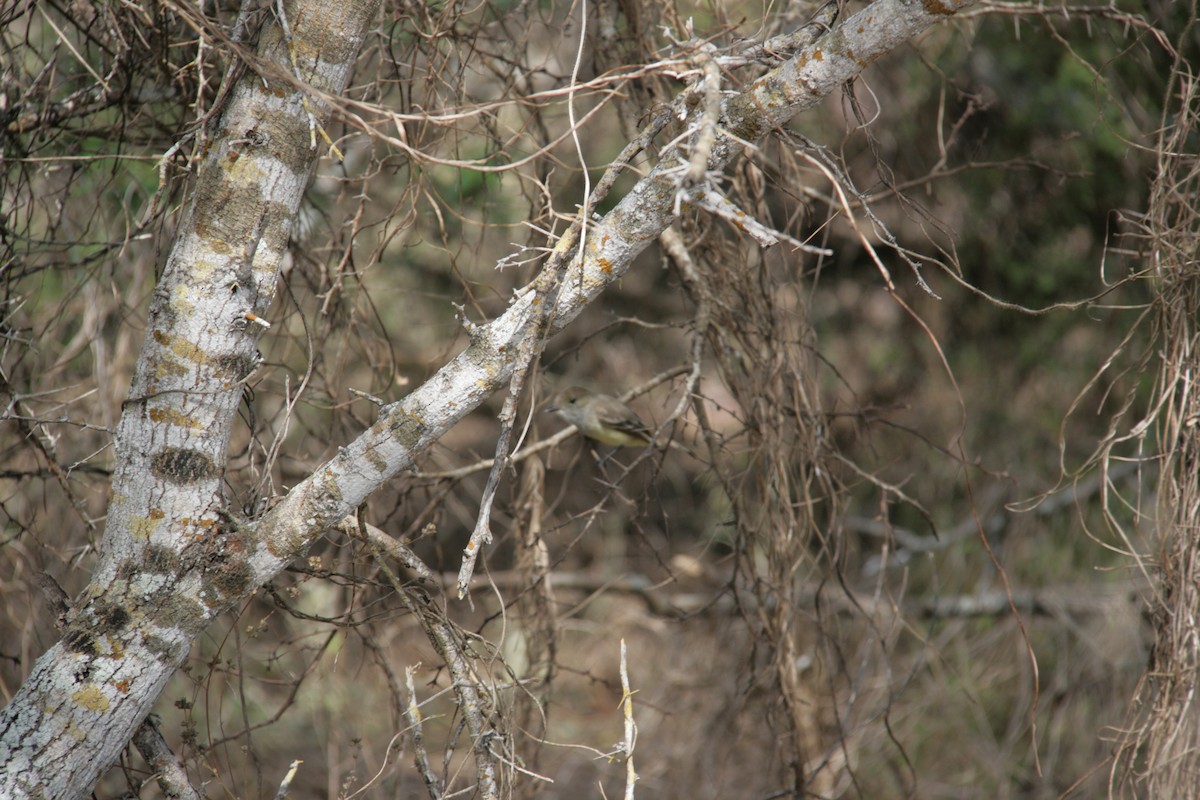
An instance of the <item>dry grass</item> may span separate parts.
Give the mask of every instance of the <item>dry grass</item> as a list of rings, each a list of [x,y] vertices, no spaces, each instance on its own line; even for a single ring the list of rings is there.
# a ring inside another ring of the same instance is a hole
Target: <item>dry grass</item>
[[[1152,278],[1156,285],[1153,346],[1162,361],[1153,399],[1155,432],[1163,450],[1157,512],[1161,527],[1159,548],[1138,560],[1139,567],[1157,579],[1145,599],[1156,635],[1147,674],[1135,696],[1121,750],[1117,779],[1121,788],[1145,786],[1153,797],[1185,797],[1200,794],[1200,757],[1195,743],[1200,739],[1200,721],[1194,698],[1200,667],[1200,573],[1194,533],[1200,525],[1200,473],[1196,468],[1200,405],[1193,382],[1196,369],[1196,321],[1200,306],[1200,274],[1195,257],[1200,243],[1200,218],[1195,201],[1200,184],[1200,164],[1191,145],[1199,129],[1197,83],[1184,69],[1176,69],[1167,94],[1170,99],[1157,152],[1159,164],[1146,215],[1140,219],[1151,256]],[[1112,461],[1147,435],[1138,424],[1125,437],[1116,437],[1104,454]]]

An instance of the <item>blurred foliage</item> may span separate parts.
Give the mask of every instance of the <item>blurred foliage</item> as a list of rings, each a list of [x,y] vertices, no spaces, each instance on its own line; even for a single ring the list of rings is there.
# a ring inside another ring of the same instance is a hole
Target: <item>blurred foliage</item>
[[[828,259],[751,248],[724,227],[693,213],[683,223],[714,272],[756,271],[777,315],[809,327],[823,437],[848,461],[823,464],[844,485],[843,516],[796,572],[810,602],[796,612],[811,629],[795,669],[837,705],[824,762],[850,761],[849,797],[1099,797],[1105,788],[1106,730],[1119,724],[1146,657],[1128,559],[1094,488],[1065,501],[1118,403],[1148,398],[1152,376],[1135,358],[1148,285],[1121,281],[1147,267],[1120,211],[1144,209],[1170,63],[1149,31],[1107,15],[1049,10],[1044,15],[982,14],[952,23],[873,65],[855,86],[802,118],[725,177],[736,187],[757,186],[773,225],[835,251]],[[145,28],[107,4],[17,9],[3,31],[0,360],[8,419],[0,439],[3,558],[0,687],[7,699],[54,636],[34,576],[49,571],[74,595],[86,582],[102,528],[114,427],[145,326],[145,307],[183,205],[228,52],[194,31],[233,28],[237,6],[142,4]],[[438,160],[417,164],[349,126],[340,130],[345,163],[322,162],[297,229],[279,303],[230,453],[229,492],[245,510],[293,485],[374,420],[374,408],[348,388],[395,400],[441,365],[465,343],[460,317],[485,321],[535,274],[538,251],[579,205],[585,184],[569,137],[535,162],[504,173],[481,172],[459,162],[512,165],[564,134],[562,98],[478,110],[507,92],[524,97],[566,84],[579,26],[564,3],[392,6],[354,82],[362,96],[406,114],[463,112],[455,121],[402,121],[404,142]],[[740,562],[765,556],[739,551],[731,501],[709,468],[675,451],[622,472],[631,455],[598,466],[587,445],[573,439],[547,456],[547,537],[553,569],[578,586],[558,590],[558,677],[548,717],[526,735],[603,749],[619,736],[616,642],[631,639],[645,797],[769,796],[789,773],[768,645],[751,635],[731,597]],[[359,545],[332,535],[289,574],[206,636],[159,705],[198,775],[232,796],[269,796],[290,760],[305,759],[296,794],[344,796],[385,770],[371,797],[422,794],[409,751],[392,751],[391,737],[404,727],[391,681],[414,665],[434,741],[458,724],[437,660]],[[625,278],[548,347],[528,411],[531,443],[559,428],[533,407],[559,386],[579,382],[623,392],[687,361],[696,306],[662,252],[651,249]],[[456,480],[403,475],[368,504],[372,522],[406,540],[437,570],[454,571],[476,515],[483,476]],[[684,3],[617,20],[617,48],[672,47],[651,19],[682,37],[681,18],[721,44],[783,24],[773,7]],[[835,158],[879,220],[871,236],[898,288],[894,299],[818,170],[796,159],[802,133]],[[730,466],[744,475],[761,466],[742,426],[748,415],[709,354],[700,387]],[[556,795],[621,791],[622,766],[564,746],[535,750]],[[459,467],[493,454],[499,397],[445,436],[421,465],[426,474]],[[457,622],[509,657],[531,634],[501,612],[525,587],[506,584],[473,610],[446,603]],[[1019,609],[1042,675],[1036,700],[1023,631],[1004,606],[988,614],[935,614],[938,604],[1004,590],[999,564],[1017,593],[1046,589],[1049,607]],[[579,139],[593,184],[626,140],[616,101],[589,121]],[[488,565],[500,582],[516,566],[517,473],[507,483]],[[1141,538],[1154,475],[1149,465],[1109,487],[1130,502],[1114,514]],[[662,421],[680,398],[678,376],[632,402],[647,420]],[[883,226],[921,259],[934,299],[884,241]],[[115,798],[144,776],[131,755],[127,772],[108,776],[97,795]],[[1172,40],[1187,22],[1180,4],[1163,4],[1150,19]],[[679,89],[660,75],[617,85],[626,98]],[[54,124],[23,128],[22,115],[70,110]],[[605,213],[634,181],[627,175],[595,211]],[[697,421],[686,417],[679,436],[700,451]],[[1040,776],[1032,762],[1030,716],[1036,714]],[[462,768],[469,748],[461,742],[445,773]],[[527,57],[536,67],[515,78],[506,67]],[[113,91],[91,90],[111,69]],[[663,611],[663,595],[692,604]],[[66,57],[64,35],[83,58]]]

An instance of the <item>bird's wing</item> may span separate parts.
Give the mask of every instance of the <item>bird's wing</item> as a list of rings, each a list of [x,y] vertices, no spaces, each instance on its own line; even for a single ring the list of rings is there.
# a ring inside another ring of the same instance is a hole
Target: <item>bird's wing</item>
[[[605,425],[625,433],[650,441],[652,436],[652,432],[640,417],[627,406],[614,398],[603,398],[601,401],[602,405],[597,409],[600,417]]]

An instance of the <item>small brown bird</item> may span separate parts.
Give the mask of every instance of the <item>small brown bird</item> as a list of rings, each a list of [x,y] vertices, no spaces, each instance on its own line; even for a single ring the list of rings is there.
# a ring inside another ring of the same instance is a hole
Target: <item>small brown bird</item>
[[[575,426],[585,436],[603,444],[620,447],[635,446],[643,447],[654,442],[653,433],[637,414],[626,404],[611,396],[595,393],[581,387],[574,386],[562,390],[546,410],[555,412],[562,418]]]

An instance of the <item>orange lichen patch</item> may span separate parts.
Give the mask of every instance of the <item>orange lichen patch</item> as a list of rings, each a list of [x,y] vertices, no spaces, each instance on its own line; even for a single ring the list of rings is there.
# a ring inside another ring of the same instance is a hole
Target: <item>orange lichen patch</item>
[[[938,0],[924,0],[923,5],[927,12],[934,15],[952,15],[957,11],[952,5]]]
[[[115,688],[123,694],[128,694],[130,690],[130,685],[129,681],[125,680],[120,680],[113,684]]]
[[[72,700],[91,711],[99,713],[109,710],[110,705],[110,701],[98,686],[94,684],[87,684],[81,689],[71,695]]]
[[[217,269],[223,266],[228,262],[224,259],[198,258],[193,262],[191,273],[197,280],[206,279]],[[212,251],[217,251],[217,248],[213,245],[214,239],[201,236],[198,233],[197,238],[202,240],[207,248]],[[190,292],[193,286],[185,286],[180,289],[180,292]]]
[[[129,524],[130,534],[134,539],[139,539],[148,540],[157,526],[158,520],[150,517],[138,516],[131,519]],[[161,512],[159,518],[161,520]]]
[[[610,274],[612,272],[613,266],[611,262],[608,259],[602,258],[598,260],[598,264],[602,272],[606,274]]]
[[[170,336],[159,330],[155,330],[152,335],[158,343],[179,357],[197,364],[207,363],[209,359],[205,351],[194,343],[183,338]]]
[[[243,184],[257,185],[267,175],[256,160],[250,159],[243,160],[240,164],[231,157],[227,175],[230,180],[236,180]]]
[[[124,658],[125,654],[125,649],[123,643],[118,639],[104,635],[97,640],[97,655],[101,655],[109,658],[118,659]]]
[[[177,410],[164,408],[152,408],[149,412],[149,418],[154,422],[164,423],[196,430],[202,430],[204,427],[197,419],[183,414]]]
[[[170,348],[172,352],[180,357],[198,364],[203,364],[208,362],[208,357],[204,350],[192,342],[184,339],[176,339]]]
[[[174,361],[160,360],[156,367],[156,378],[177,377],[186,374],[188,370],[184,365]]]
[[[818,62],[823,61],[823,51],[819,49],[813,50],[813,60]]]
[[[171,297],[171,307],[175,310],[182,313],[190,312],[194,311],[195,306],[191,299],[191,286],[187,284],[180,284],[175,287]]]

